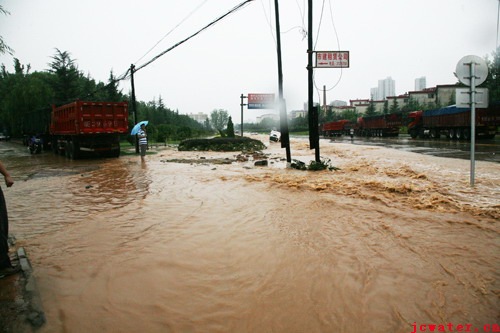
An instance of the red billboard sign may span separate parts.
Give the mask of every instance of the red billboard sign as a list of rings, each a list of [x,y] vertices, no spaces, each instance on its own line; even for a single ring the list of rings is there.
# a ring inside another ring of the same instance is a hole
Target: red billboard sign
[[[315,51],[316,55],[316,66],[314,67],[321,68],[349,68],[349,51]]]
[[[248,109],[271,109],[275,108],[275,98],[274,94],[249,93],[248,96]]]

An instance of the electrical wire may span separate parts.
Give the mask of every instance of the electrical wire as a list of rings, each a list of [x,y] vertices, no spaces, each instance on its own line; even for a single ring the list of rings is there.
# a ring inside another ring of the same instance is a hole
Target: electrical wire
[[[168,32],[152,47],[141,57],[133,64],[136,64],[140,61],[147,55],[159,44],[169,35],[174,31],[183,23],[189,18],[205,4],[208,0],[205,0],[201,3],[193,10],[182,20]]]
[[[139,70],[144,68],[158,59],[165,54],[189,40],[208,28],[213,25],[217,23],[229,15],[235,12],[254,0],[247,0],[234,7],[226,13],[202,28],[193,34],[157,55],[141,66],[134,70],[134,73]],[[105,88],[121,81],[129,79],[132,74],[131,72],[131,68],[128,68],[125,73],[117,77],[106,85],[103,87]],[[90,96],[98,92],[101,89],[97,89],[97,90],[87,95]]]
[[[275,43],[275,46],[277,43],[276,38],[274,33],[274,29],[272,24],[271,21],[271,4],[270,2],[271,0],[268,1],[269,9],[269,16],[268,18],[266,10],[264,6],[263,0],[261,0],[261,4],[263,12],[264,12],[264,16],[268,24],[270,29],[270,33]]]
[[[333,27],[336,38],[338,51],[340,51],[340,43],[336,27],[333,19],[332,0],[329,0],[329,5],[331,22]],[[325,1],[323,0],[322,10],[321,11],[320,22],[318,28],[318,32],[314,48],[315,51],[319,37],[319,33],[321,29],[322,20],[323,16],[324,8]],[[343,75],[343,67],[341,67],[340,70],[340,75],[337,81],[333,86],[327,89],[325,88],[326,91],[330,91],[337,87],[341,80]],[[316,89],[319,97],[321,101],[321,95],[320,91],[323,91],[317,86],[316,82],[314,72],[313,75],[313,82]]]
[[[171,47],[165,50],[147,62],[140,66],[133,71],[136,72],[146,67],[164,55],[192,38],[196,36],[205,30],[214,25],[229,15],[235,12],[254,0],[246,0],[241,3],[233,8],[225,14],[216,19],[193,34],[177,43]]]

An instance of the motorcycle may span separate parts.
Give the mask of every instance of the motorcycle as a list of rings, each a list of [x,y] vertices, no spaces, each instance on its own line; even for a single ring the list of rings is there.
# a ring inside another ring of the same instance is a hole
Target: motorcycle
[[[35,138],[31,138],[29,142],[28,148],[31,154],[37,154],[41,153],[42,149],[42,140],[39,138],[33,137]]]

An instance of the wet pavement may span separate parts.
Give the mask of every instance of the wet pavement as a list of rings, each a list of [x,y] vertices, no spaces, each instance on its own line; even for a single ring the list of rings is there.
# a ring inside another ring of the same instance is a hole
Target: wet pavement
[[[14,173],[16,183],[6,194],[14,234],[19,236],[19,247],[11,247],[15,257],[20,246],[26,246],[32,261],[48,319],[39,332],[230,332],[298,332],[411,332],[413,323],[466,322],[476,325],[497,322],[498,258],[498,164],[480,162],[481,176],[475,189],[469,189],[463,160],[439,159],[429,156],[440,149],[424,142],[374,138],[338,144],[322,139],[322,153],[334,159],[341,172],[306,174],[295,170],[247,168],[244,164],[215,164],[210,162],[234,156],[204,152],[189,153],[166,150],[148,158],[147,163],[141,164],[136,155],[121,158],[71,161],[49,153],[31,156],[12,144],[0,145],[0,157]],[[0,332],[36,332],[44,311],[37,306],[36,284],[30,284],[29,274],[23,273],[0,280]],[[306,140],[293,141],[293,158],[311,158]],[[497,156],[498,143],[479,147],[478,157]],[[456,159],[461,150],[443,143],[442,153],[449,149]],[[284,151],[271,144],[270,151],[281,157]]]
[[[351,140],[351,138],[346,136],[342,137],[338,137],[322,140],[330,140],[333,142],[352,143],[358,145],[379,146],[434,156],[450,158],[454,158],[470,160],[470,142],[454,140],[450,140],[443,138],[435,140],[425,139],[413,139],[407,135],[400,135],[399,137],[393,138],[383,138],[373,137],[369,138],[355,137]],[[487,140],[476,140],[475,153],[475,159],[478,160],[500,163],[500,137],[497,135],[495,139]]]
[[[39,291],[33,274],[33,270],[26,251],[23,247],[16,247],[12,236],[11,241],[10,255],[13,266],[21,268],[20,272],[12,275],[6,276],[0,278],[0,315],[0,324],[1,332],[10,333],[24,333],[33,332],[45,323],[45,317]]]

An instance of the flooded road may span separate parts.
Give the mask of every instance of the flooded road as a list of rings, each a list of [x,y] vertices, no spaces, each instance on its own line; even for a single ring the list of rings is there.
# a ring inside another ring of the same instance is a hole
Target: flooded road
[[[328,157],[341,170],[336,172],[307,172],[284,168],[279,144],[271,144],[267,151],[271,165],[264,168],[253,167],[253,163],[211,164],[213,158],[234,158],[235,153],[187,152],[165,149],[147,157],[147,162],[142,165],[138,156],[125,156],[115,159],[70,161],[48,153],[31,156],[13,143],[0,143],[0,158],[7,166],[16,182],[12,188],[4,189],[11,219],[11,230],[30,255],[48,321],[41,332],[412,332],[415,324],[469,324],[481,330],[485,324],[499,323],[500,257],[500,164],[480,161],[477,166],[476,188],[468,187],[468,161],[438,158],[399,150],[321,141],[322,156]],[[314,158],[306,140],[292,138],[292,157],[306,161]],[[169,159],[198,159],[200,163],[173,163]]]
[[[345,136],[341,137],[332,138],[332,141],[337,142],[351,143],[361,145],[367,145],[380,146],[408,151],[428,155],[443,157],[465,159],[470,160],[470,142],[455,140],[451,140],[443,138],[434,140],[426,139],[413,139],[408,135],[400,135],[399,137],[391,138],[382,138],[374,137],[370,138],[356,137],[351,141],[350,137]],[[486,140],[476,140],[475,153],[475,159],[500,163],[500,135],[494,139]]]

